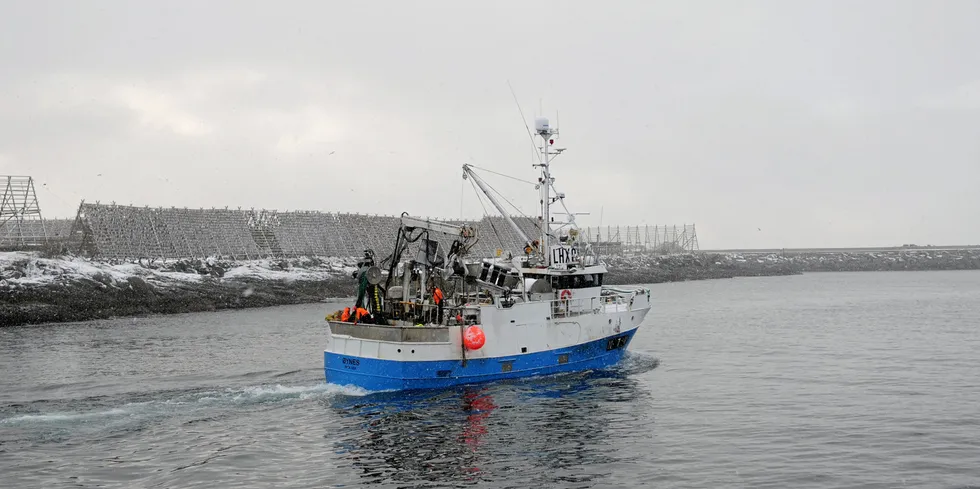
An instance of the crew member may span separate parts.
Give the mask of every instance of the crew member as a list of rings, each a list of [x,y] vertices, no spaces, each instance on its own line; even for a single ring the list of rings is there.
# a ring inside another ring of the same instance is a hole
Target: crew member
[[[435,287],[433,293],[433,300],[437,307],[437,312],[438,316],[437,320],[437,324],[441,324],[443,319],[444,297],[442,291],[437,287]]]
[[[350,307],[345,307],[341,315],[341,321],[344,322],[349,322],[351,314]]]
[[[365,318],[369,321],[364,322],[369,322],[370,318],[370,314],[368,310],[361,307],[357,307],[355,311],[355,318],[354,322],[357,323],[361,321],[361,320]]]

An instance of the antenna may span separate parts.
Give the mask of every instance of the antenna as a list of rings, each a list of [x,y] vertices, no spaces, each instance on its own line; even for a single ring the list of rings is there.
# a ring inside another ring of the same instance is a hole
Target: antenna
[[[601,239],[601,226],[603,218],[604,208],[604,206],[601,206],[600,210],[600,214],[599,225],[597,229],[597,244]]]
[[[508,87],[509,87],[517,107],[531,144],[532,146],[532,154],[534,154],[540,162],[540,155],[537,154],[537,147],[534,141],[533,135],[532,135],[518,100],[515,92],[509,80],[507,80]]]
[[[603,216],[604,206],[600,206],[600,215],[599,226],[597,227],[596,242],[596,248],[595,252],[598,260],[599,252],[602,248],[601,235],[601,228],[602,220]]]

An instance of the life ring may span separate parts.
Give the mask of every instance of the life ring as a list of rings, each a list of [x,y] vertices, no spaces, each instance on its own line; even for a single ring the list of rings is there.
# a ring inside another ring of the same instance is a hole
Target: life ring
[[[561,291],[560,295],[560,299],[564,301],[566,301],[571,298],[571,291],[567,289],[565,289]]]

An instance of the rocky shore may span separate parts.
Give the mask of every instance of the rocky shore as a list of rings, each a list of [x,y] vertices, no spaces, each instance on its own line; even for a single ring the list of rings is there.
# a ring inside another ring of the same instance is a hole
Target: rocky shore
[[[351,297],[353,289],[352,273],[355,259],[331,259],[258,260],[238,263],[215,260],[190,260],[161,263],[104,263],[77,257],[43,257],[35,253],[0,252],[0,326],[84,320],[137,315],[190,312],[315,302],[330,298]],[[637,284],[740,277],[786,275],[825,271],[980,270],[980,249],[956,250],[910,250],[882,252],[852,252],[780,254],[690,254],[665,256],[643,255],[604,257],[609,269],[606,284]]]
[[[233,263],[214,260],[186,260],[163,264],[143,263],[108,264],[75,257],[43,258],[31,253],[0,253],[0,326],[99,319],[126,316],[207,311],[316,302],[326,298],[351,296],[351,272],[355,269],[340,260],[324,261],[315,259],[287,260],[260,260],[243,263]]]

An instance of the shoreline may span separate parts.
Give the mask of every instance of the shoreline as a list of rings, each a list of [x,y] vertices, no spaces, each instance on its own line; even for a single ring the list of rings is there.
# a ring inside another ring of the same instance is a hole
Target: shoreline
[[[2,252],[0,256],[0,326],[80,321],[106,318],[209,311],[319,302],[352,297],[355,283],[351,276],[357,259],[323,259],[259,260],[235,262],[214,259],[173,261],[166,264],[138,263],[111,264],[77,257],[45,257],[29,252]],[[609,285],[627,285],[747,277],[796,275],[813,272],[876,271],[980,270],[980,249],[935,251],[853,252],[794,254],[711,254],[604,256],[608,268],[605,283]]]

